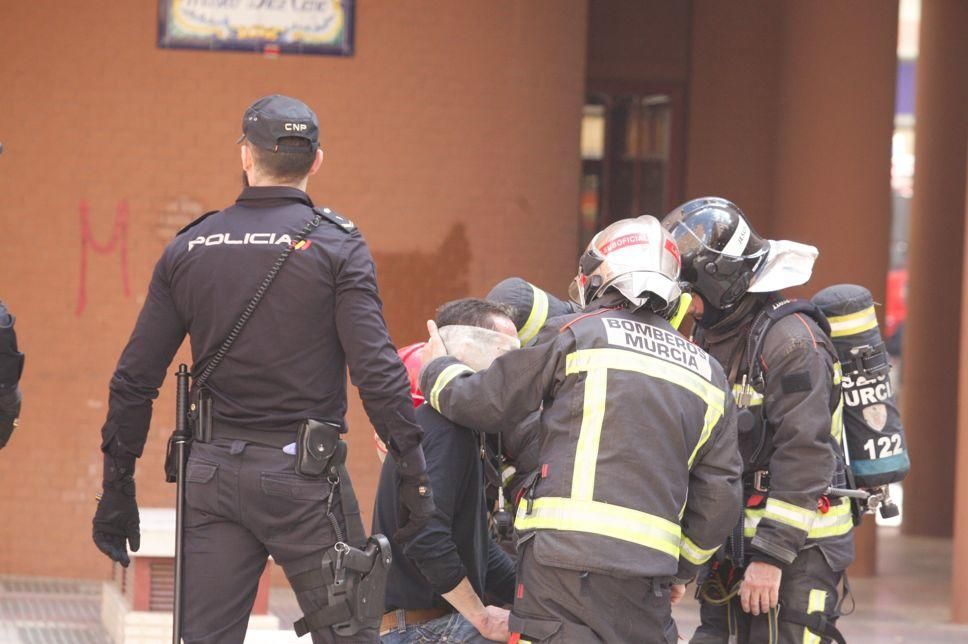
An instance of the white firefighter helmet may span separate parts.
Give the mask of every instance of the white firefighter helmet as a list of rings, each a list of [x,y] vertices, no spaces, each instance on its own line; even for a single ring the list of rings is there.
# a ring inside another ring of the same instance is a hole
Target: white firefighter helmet
[[[583,308],[610,290],[615,290],[631,303],[633,310],[646,306],[657,313],[668,316],[678,302],[681,291],[678,279],[680,268],[679,252],[673,239],[656,218],[644,215],[639,217],[621,220],[612,224],[594,236],[579,261],[579,271],[570,289],[571,298]]]

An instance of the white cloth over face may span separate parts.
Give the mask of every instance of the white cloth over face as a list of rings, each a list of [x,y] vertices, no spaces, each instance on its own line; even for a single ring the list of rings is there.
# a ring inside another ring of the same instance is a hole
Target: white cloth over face
[[[449,325],[440,328],[439,333],[448,355],[456,358],[476,371],[486,369],[498,356],[511,350],[520,348],[520,342],[517,337],[475,326],[457,325]]]
[[[812,269],[819,252],[815,246],[784,240],[770,240],[768,253],[762,265],[757,271],[749,287],[747,292],[760,293],[772,292],[806,283],[811,277]]]

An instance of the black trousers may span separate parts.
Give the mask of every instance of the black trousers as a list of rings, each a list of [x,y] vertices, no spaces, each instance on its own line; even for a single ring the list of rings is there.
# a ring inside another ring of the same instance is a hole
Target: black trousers
[[[331,487],[327,479],[311,479],[295,474],[294,467],[295,458],[279,449],[239,441],[217,440],[211,443],[195,443],[192,448],[186,475],[184,626],[184,641],[188,644],[239,644],[243,642],[259,579],[270,554],[290,577],[319,565],[321,555],[337,541],[336,535],[325,510]],[[312,633],[313,644],[362,644],[380,641],[375,630],[366,630],[352,637],[341,637],[328,630]],[[298,602],[305,615],[326,606],[327,596],[325,587],[297,593]],[[333,500],[333,511],[344,534],[345,527],[338,492]]]
[[[674,644],[677,640],[677,630],[671,615],[670,579],[618,578],[596,573],[573,571],[540,564],[535,558],[531,541],[523,545],[519,553],[517,572],[517,588],[510,623],[511,633],[520,633],[520,642],[635,644]]]
[[[781,580],[779,610],[755,617],[742,611],[738,595],[727,606],[717,606],[701,601],[701,624],[691,640],[690,644],[727,644],[731,633],[735,635],[739,644],[825,644],[830,641],[808,630],[802,625],[784,619],[783,608],[804,613],[823,612],[831,622],[837,619],[836,611],[839,600],[839,588],[843,573],[832,570],[818,548],[809,548],[802,551],[792,564],[785,568]],[[727,580],[729,573],[725,566],[717,572],[725,588],[742,578],[743,569],[733,569],[732,578]]]

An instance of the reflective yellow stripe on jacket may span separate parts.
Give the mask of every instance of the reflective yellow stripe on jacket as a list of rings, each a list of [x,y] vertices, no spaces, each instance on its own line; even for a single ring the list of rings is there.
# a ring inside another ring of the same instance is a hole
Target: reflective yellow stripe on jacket
[[[515,526],[519,530],[541,529],[564,530],[597,534],[619,539],[655,549],[677,558],[679,554],[680,528],[678,524],[654,515],[608,503],[556,497],[543,497],[535,500],[529,514],[526,501],[519,505]]]
[[[681,557],[694,564],[699,565],[705,564],[719,548],[718,545],[710,549],[704,549],[699,547],[689,538],[683,535],[679,545]]]
[[[440,411],[439,402],[439,395],[449,382],[461,373],[470,372],[474,370],[463,364],[453,364],[445,368],[439,375],[435,381],[428,400],[434,410]]]
[[[760,521],[766,518],[807,531],[807,539],[819,539],[847,534],[853,526],[853,522],[849,499],[842,498],[837,502],[832,504],[825,515],[818,510],[813,512],[775,499],[768,499],[766,507],[758,509],[750,508],[745,509],[744,536],[751,538],[755,536],[756,529]]]
[[[832,415],[831,433],[836,442],[840,444],[842,439],[844,427],[843,418],[843,410],[844,402],[842,394],[838,394],[838,400],[837,405]],[[842,368],[840,362],[835,362],[833,370],[833,384],[838,387],[842,381]]]
[[[713,429],[724,413],[724,392],[688,369],[647,355],[635,354],[619,349],[601,348],[576,351],[566,357],[566,375],[586,373],[582,420],[575,456],[570,498],[546,497],[535,499],[529,512],[527,503],[520,504],[515,524],[518,530],[542,529],[575,531],[602,535],[648,547],[678,558],[682,547],[686,558],[707,560],[715,550],[704,550],[682,536],[679,525],[664,518],[634,509],[594,501],[594,490],[607,396],[607,378],[609,370],[631,371],[670,382],[692,392],[707,404],[701,435],[689,459],[690,467],[699,449],[709,438]]]
[[[547,293],[543,290],[529,283],[533,292],[532,307],[528,318],[517,334],[521,344],[523,346],[536,336],[547,320],[549,308],[549,302]]]
[[[608,369],[631,371],[672,383],[688,390],[702,399],[707,405],[701,436],[687,463],[691,467],[699,450],[709,439],[712,429],[723,415],[725,402],[722,390],[688,369],[651,356],[631,353],[622,349],[602,348],[581,350],[568,355],[566,359],[566,375],[588,372],[586,383],[585,412],[591,411],[595,414],[594,423],[583,421],[575,467],[576,481],[578,477],[579,465],[587,467],[597,461],[598,435],[600,435],[606,395],[606,374]],[[602,405],[602,416],[598,416],[595,400],[600,400]],[[586,429],[597,436],[593,439],[585,440]],[[594,398],[589,396],[589,382],[595,380],[592,384]]]

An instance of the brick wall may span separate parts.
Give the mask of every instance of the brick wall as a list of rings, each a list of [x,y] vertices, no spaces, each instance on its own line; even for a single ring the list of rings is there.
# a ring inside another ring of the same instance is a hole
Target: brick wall
[[[139,310],[154,261],[171,235],[196,214],[228,204],[239,191],[237,139],[242,111],[255,98],[275,91],[304,98],[319,113],[326,163],[309,188],[316,201],[335,207],[358,223],[374,249],[392,335],[399,345],[420,339],[423,320],[446,298],[482,292],[508,274],[521,274],[562,294],[575,263],[579,117],[584,85],[586,6],[583,0],[421,2],[362,0],[357,9],[356,54],[350,59],[296,55],[271,59],[251,54],[156,49],[156,2],[64,2],[34,0],[0,4],[0,138],[7,150],[0,160],[0,294],[18,317],[18,331],[27,356],[23,424],[0,457],[0,573],[105,578],[110,568],[90,543],[90,523],[100,478],[99,429],[106,413],[107,383]],[[142,506],[172,505],[173,491],[160,477],[165,440],[172,426],[172,382],[158,399],[149,442],[138,470],[139,496]],[[354,399],[350,413],[353,470],[364,508],[369,508],[378,470],[365,417]],[[92,240],[82,273],[82,213],[87,212]]]

